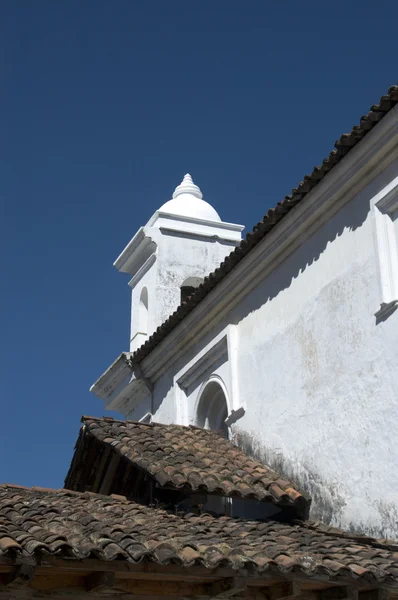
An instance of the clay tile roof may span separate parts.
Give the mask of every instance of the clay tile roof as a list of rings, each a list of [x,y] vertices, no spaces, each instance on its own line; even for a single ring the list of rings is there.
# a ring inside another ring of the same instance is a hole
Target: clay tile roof
[[[132,421],[115,420],[108,418],[98,418],[83,416],[82,420],[83,424],[83,437],[92,436],[130,461],[135,466],[148,472],[161,486],[176,489],[184,488],[188,491],[201,491],[236,497],[248,498],[302,508],[309,507],[310,499],[291,482],[282,479],[279,474],[258,461],[250,457],[215,431],[205,430],[197,427],[154,423],[148,424]],[[65,487],[78,490],[77,472],[76,465],[78,461],[74,458],[65,481]],[[75,457],[79,450],[79,439],[78,441]]]
[[[309,522],[280,523],[275,521],[259,522],[225,517],[218,519],[207,514],[197,515],[188,514],[176,515],[161,509],[143,506],[123,499],[88,493],[79,493],[66,490],[51,490],[29,489],[5,484],[0,486],[0,557],[16,561],[20,555],[39,561],[50,555],[71,559],[96,558],[105,561],[122,560],[134,563],[144,560],[162,564],[173,562],[184,566],[201,565],[212,568],[222,565],[242,573],[242,569],[283,574],[292,571],[302,573],[308,577],[338,582],[349,577],[365,584],[382,582],[398,587],[398,546],[388,542],[349,534],[335,529]]]
[[[371,106],[370,111],[359,119],[359,124],[354,126],[349,133],[344,134],[334,143],[335,147],[319,166],[314,167],[311,173],[304,176],[302,180],[292,192],[267,212],[261,221],[255,225],[252,231],[247,233],[246,238],[229,254],[215,271],[211,273],[189,298],[182,303],[170,317],[160,325],[144,344],[135,351],[131,358],[132,365],[141,362],[182,320],[189,313],[198,305],[201,301],[275,226],[298,204],[303,200],[306,196],[346,155],[354,147],[371,131],[398,102],[398,85],[391,86],[386,95],[382,96],[377,104]]]

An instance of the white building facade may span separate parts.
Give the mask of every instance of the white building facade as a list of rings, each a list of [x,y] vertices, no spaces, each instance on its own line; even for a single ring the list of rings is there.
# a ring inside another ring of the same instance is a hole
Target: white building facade
[[[341,527],[381,537],[398,537],[398,447],[395,442],[398,420],[398,160],[398,89],[391,88],[387,100],[376,106],[349,135],[341,138],[337,150],[253,230],[241,244],[241,226],[222,222],[215,210],[203,201],[200,190],[187,175],[171,201],[167,202],[135,236],[114,264],[132,275],[132,321],[129,352],[123,352],[91,388],[108,409],[117,410],[130,419],[203,426],[221,430],[239,445],[305,489],[312,497],[312,516]]]

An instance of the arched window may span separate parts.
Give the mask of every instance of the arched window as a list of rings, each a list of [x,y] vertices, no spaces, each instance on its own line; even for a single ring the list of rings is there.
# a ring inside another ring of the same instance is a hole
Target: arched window
[[[138,332],[146,335],[148,332],[148,292],[146,287],[143,287],[141,292],[138,313]]]
[[[189,296],[193,294],[195,290],[203,281],[203,279],[199,277],[188,277],[182,284],[180,288],[181,292],[181,302],[182,302],[188,298]]]
[[[224,437],[227,438],[229,434],[228,427],[225,423],[228,415],[228,410],[226,398],[223,390],[219,382],[213,380],[206,385],[199,399],[196,418],[196,425],[203,428],[208,429],[221,431]]]

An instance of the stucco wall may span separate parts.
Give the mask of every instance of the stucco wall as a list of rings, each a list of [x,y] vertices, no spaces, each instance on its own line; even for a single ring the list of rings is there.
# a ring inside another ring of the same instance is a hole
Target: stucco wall
[[[158,422],[194,422],[198,391],[205,378],[217,373],[224,382],[230,408],[244,406],[246,414],[231,427],[235,438],[244,448],[294,480],[313,497],[312,516],[342,527],[381,536],[398,537],[398,449],[394,442],[398,421],[398,311],[377,324],[374,314],[380,305],[377,259],[375,253],[372,197],[398,174],[398,166],[395,161],[365,189],[347,204],[222,319],[209,335],[200,340],[155,383],[152,409]],[[233,364],[229,345],[226,362],[208,368],[198,384],[183,392],[177,382],[182,373],[211,347],[215,339],[229,332],[232,325],[237,331],[238,343],[237,360]]]
[[[137,418],[149,410],[158,422],[195,423],[198,400],[204,385],[211,378],[218,378],[224,388],[229,411],[244,407],[244,414],[230,427],[237,444],[304,488],[313,497],[312,516],[341,527],[382,537],[398,537],[398,449],[395,441],[398,419],[398,310],[380,321],[374,317],[381,303],[378,256],[376,250],[374,200],[376,195],[398,175],[398,165],[395,161],[321,226],[266,277],[233,308],[223,313],[210,332],[198,337],[154,383],[153,393],[133,412],[126,410],[128,417]],[[195,242],[188,237],[182,253],[181,241],[170,235],[162,235],[157,261],[139,284],[149,282],[154,293],[161,297],[161,320],[178,305],[177,291],[184,278],[212,270],[229,250],[215,242]]]
[[[373,216],[370,208],[372,198],[398,171],[395,164],[323,227],[245,300],[230,317],[232,321],[239,320],[239,394],[249,409],[234,430],[241,445],[301,484],[313,497],[312,516],[348,529],[360,530],[376,535],[397,537],[398,532],[398,449],[394,442],[398,419],[398,312],[377,324],[374,314],[381,303],[374,243]]]

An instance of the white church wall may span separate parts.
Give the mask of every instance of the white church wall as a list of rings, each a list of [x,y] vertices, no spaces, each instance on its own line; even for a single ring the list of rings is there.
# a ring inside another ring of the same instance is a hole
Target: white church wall
[[[313,516],[346,528],[359,529],[377,535],[394,536],[398,535],[398,475],[395,468],[398,460],[398,450],[394,442],[398,416],[398,313],[392,314],[386,321],[377,323],[375,313],[379,306],[379,284],[374,242],[374,220],[371,208],[373,196],[389,182],[398,169],[396,163],[324,226],[235,310],[242,316],[239,326],[240,351],[239,360],[239,390],[249,409],[234,429],[243,446],[302,485],[313,497]]]
[[[398,458],[394,435],[398,421],[398,310],[383,321],[376,321],[375,314],[380,306],[379,266],[376,252],[373,201],[377,194],[398,175],[398,163],[394,162],[370,184],[294,252],[231,311],[225,314],[211,332],[197,342],[154,385],[155,420],[166,422],[194,422],[200,384],[189,389],[185,401],[177,381],[187,367],[209,351],[217,338],[230,328],[238,334],[232,345],[237,351],[219,366],[206,372],[206,377],[217,375],[225,383],[230,404],[237,408],[243,405],[246,414],[231,426],[236,439],[246,449],[294,480],[311,494],[313,501],[312,515],[339,526],[383,536],[398,536],[398,475],[395,468]]]
[[[222,390],[228,410],[228,426],[237,443],[309,492],[313,499],[312,516],[341,527],[384,537],[398,537],[398,453],[394,435],[398,421],[398,261],[396,253],[398,246],[398,109],[395,108],[258,244],[138,365],[129,364],[122,354],[91,388],[110,408],[117,409],[130,418],[140,418],[150,411],[155,421],[196,425],[200,398],[210,380]],[[116,261],[117,268],[133,276],[133,325],[143,285],[148,288],[148,336],[180,304],[180,287],[187,277],[202,277],[214,269],[239,240],[241,226],[221,222],[215,210],[202,200],[201,192],[187,175],[172,197],[134,237]]]

